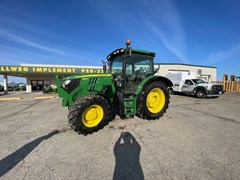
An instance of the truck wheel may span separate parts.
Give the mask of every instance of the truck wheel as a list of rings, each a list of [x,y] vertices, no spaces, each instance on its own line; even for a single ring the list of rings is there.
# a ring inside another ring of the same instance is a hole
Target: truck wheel
[[[137,100],[137,116],[141,118],[151,120],[158,119],[165,113],[167,108],[168,108],[169,102],[169,95],[164,85],[163,85],[159,82],[153,82],[144,89],[143,88],[141,93],[139,93]]]
[[[69,111],[69,115],[68,116],[69,122],[75,131],[85,135],[90,134],[97,131],[102,128],[108,124],[111,119],[112,121],[111,108],[110,103],[103,97],[99,95],[92,95],[90,96],[86,96],[75,101],[71,107]]]
[[[172,88],[168,88],[168,93],[172,95],[174,94],[174,92]]]
[[[205,98],[205,94],[203,90],[197,90],[196,93],[196,97],[200,99],[201,99]]]

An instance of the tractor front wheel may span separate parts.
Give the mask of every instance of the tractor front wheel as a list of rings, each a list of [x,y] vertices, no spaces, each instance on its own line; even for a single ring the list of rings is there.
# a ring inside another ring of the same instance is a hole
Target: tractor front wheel
[[[75,101],[71,107],[69,111],[69,117],[68,115],[69,122],[76,132],[78,132],[82,134],[90,134],[97,131],[102,128],[108,124],[111,119],[112,121],[111,108],[110,103],[103,97],[99,95],[89,95],[91,96],[86,96]]]
[[[138,95],[137,102],[137,116],[144,119],[153,120],[158,119],[165,113],[167,108],[168,108],[169,102],[169,98],[170,98],[168,93],[167,90],[164,85],[159,82],[153,82],[141,91],[142,92]]]

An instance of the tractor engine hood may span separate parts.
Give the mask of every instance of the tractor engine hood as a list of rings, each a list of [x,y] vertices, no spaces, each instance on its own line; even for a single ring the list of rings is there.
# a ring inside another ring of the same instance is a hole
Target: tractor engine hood
[[[73,90],[79,86],[81,81],[81,85],[86,86],[97,83],[99,79],[108,78],[112,75],[110,74],[84,74],[82,75],[74,75],[67,77],[63,79],[63,87],[65,87],[66,91],[70,94]]]
[[[63,81],[66,81],[76,79],[90,78],[95,77],[108,77],[112,75],[110,74],[83,74],[81,75],[77,74],[79,75],[74,75],[64,78]]]
[[[103,93],[108,88],[112,87],[111,89],[115,90],[114,85],[112,79],[112,74],[108,74],[104,73],[106,74],[86,74],[74,75],[67,77],[62,80],[60,76],[56,76],[56,82],[58,90],[59,97],[63,98],[63,102],[62,103],[63,106],[71,106],[74,100],[85,95],[96,94]]]

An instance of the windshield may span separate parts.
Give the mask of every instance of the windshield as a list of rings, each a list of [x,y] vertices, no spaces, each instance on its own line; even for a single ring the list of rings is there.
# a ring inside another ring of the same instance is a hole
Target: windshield
[[[192,79],[192,80],[195,84],[208,83],[204,81],[205,80],[199,79]]]
[[[113,61],[112,60],[110,65],[111,66],[111,70],[112,74],[121,73],[122,73],[122,67],[123,55],[115,57]]]
[[[132,54],[132,55],[126,62],[126,75],[130,75],[140,73],[146,73],[146,74],[154,72],[153,71],[153,61],[152,57],[151,57],[144,55],[136,54]],[[122,67],[123,55],[121,55],[114,58],[111,64],[111,69],[113,74],[117,73],[121,73],[122,71]]]

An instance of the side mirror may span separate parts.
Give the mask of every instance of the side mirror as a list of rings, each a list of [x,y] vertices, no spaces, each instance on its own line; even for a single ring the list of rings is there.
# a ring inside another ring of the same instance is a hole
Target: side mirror
[[[155,71],[154,69],[153,75],[157,72],[159,72],[157,71],[161,68],[158,67]]]
[[[103,65],[103,72],[106,73],[106,63],[108,63],[103,60],[102,61]]]

